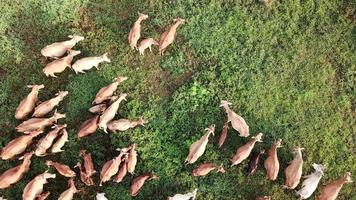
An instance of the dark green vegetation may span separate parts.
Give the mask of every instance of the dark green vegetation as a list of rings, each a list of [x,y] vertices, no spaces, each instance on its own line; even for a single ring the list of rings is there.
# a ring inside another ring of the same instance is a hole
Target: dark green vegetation
[[[19,101],[30,91],[24,85],[44,83],[46,87],[40,94],[41,101],[50,98],[59,90],[68,90],[69,94],[58,110],[67,114],[67,118],[60,121],[69,125],[70,142],[66,144],[64,153],[44,158],[33,158],[30,172],[26,174],[22,181],[9,189],[0,191],[0,195],[13,199],[20,199],[24,186],[36,175],[47,169],[43,161],[50,158],[73,167],[80,159],[78,153],[82,147],[92,153],[96,169],[100,170],[103,163],[117,154],[115,148],[128,146],[131,141],[137,143],[139,156],[137,173],[155,171],[160,179],[146,183],[137,199],[164,199],[169,195],[190,191],[199,187],[198,199],[252,199],[256,196],[271,195],[274,200],[297,199],[294,191],[286,191],[281,187],[284,182],[284,168],[292,158],[291,149],[298,145],[305,148],[304,174],[310,174],[312,162],[327,164],[327,169],[320,185],[341,176],[345,171],[351,171],[356,180],[355,132],[356,128],[355,121],[356,21],[356,4],[343,0],[317,0],[275,1],[268,9],[254,0],[221,1],[189,0],[180,1],[92,0],[14,0],[2,0],[0,20],[0,106],[0,147],[19,135],[14,128],[19,122],[13,117]],[[261,167],[253,177],[246,177],[246,162],[230,169],[228,160],[239,146],[246,142],[247,138],[240,138],[231,128],[226,143],[220,151],[217,147],[218,137],[226,115],[219,107],[220,99],[226,99],[234,103],[231,107],[245,118],[249,125],[251,136],[263,131],[265,141],[255,147],[269,148],[274,140],[281,137],[285,146],[279,150],[281,172],[275,184],[266,181]],[[101,131],[80,141],[75,137],[80,123],[92,115],[87,111],[97,91],[112,81],[119,74],[130,77],[117,91],[129,93],[128,101],[122,105],[117,117],[136,118],[142,115],[149,119],[147,126],[116,134],[106,134]],[[112,62],[101,66],[99,71],[93,69],[85,75],[76,75],[69,68],[56,79],[46,77],[41,71],[47,60],[40,55],[40,49],[50,43],[66,39],[73,32],[86,37],[75,47],[83,52],[79,57],[97,55],[108,52]],[[130,50],[127,41],[127,35],[137,16],[137,10],[147,14],[151,17],[142,23],[142,37],[158,37],[175,17],[186,18],[186,24],[179,28],[176,42],[170,46],[163,57],[147,52],[144,57]],[[109,199],[130,199],[128,189],[132,178],[127,176],[122,184],[110,182],[103,187],[86,187],[78,181],[78,186],[82,191],[74,199],[92,199],[97,191],[106,192]],[[204,128],[213,123],[217,124],[216,135],[210,140],[204,155],[192,167],[183,164],[191,143],[202,136]],[[193,178],[190,174],[193,168],[206,161],[223,164],[228,169],[226,174],[213,173],[203,178]],[[59,176],[44,187],[51,192],[51,199],[55,199],[67,186],[66,179]],[[349,184],[342,189],[339,199],[347,200],[355,199],[355,184]],[[16,165],[19,161],[0,161],[0,172]]]

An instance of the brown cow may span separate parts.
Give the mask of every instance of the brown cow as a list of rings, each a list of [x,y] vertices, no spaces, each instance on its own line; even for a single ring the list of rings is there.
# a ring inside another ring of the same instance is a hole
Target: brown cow
[[[162,56],[165,50],[169,45],[173,43],[176,35],[176,31],[179,25],[184,24],[185,20],[180,18],[176,18],[178,19],[174,19],[175,24],[170,27],[167,31],[163,32],[160,38],[159,43],[159,54]]]

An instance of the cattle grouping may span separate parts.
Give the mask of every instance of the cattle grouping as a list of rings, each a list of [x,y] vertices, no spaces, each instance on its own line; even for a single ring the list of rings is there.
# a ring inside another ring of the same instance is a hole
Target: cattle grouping
[[[26,120],[16,127],[17,131],[25,134],[11,141],[2,149],[0,157],[4,160],[11,159],[21,154],[23,160],[21,164],[6,171],[0,176],[0,189],[5,189],[20,181],[24,175],[29,171],[32,155],[42,157],[52,154],[63,152],[62,148],[68,140],[68,134],[66,130],[67,124],[58,124],[58,120],[65,118],[65,114],[58,113],[56,109],[51,117],[47,117],[69,93],[65,91],[60,91],[51,99],[39,104],[38,95],[39,91],[44,88],[44,85],[30,85],[31,91],[20,103],[14,117],[19,120]],[[109,129],[113,132],[126,130],[140,126],[144,126],[148,121],[141,116],[136,119],[122,119],[114,120],[122,102],[126,101],[127,93],[116,94],[118,86],[129,78],[122,76],[117,76],[109,85],[100,89],[92,102],[93,106],[88,110],[95,115],[84,121],[77,132],[78,138],[88,137],[100,129],[107,133]],[[85,37],[73,35],[70,40],[51,44],[40,50],[43,56],[54,59],[43,68],[44,75],[54,77],[69,67],[77,73],[85,73],[84,70],[89,70],[94,67],[98,69],[99,64],[105,62],[111,62],[106,53],[101,56],[81,58],[72,64],[73,58],[81,53],[81,51],[71,49]],[[100,186],[111,180],[117,183],[121,183],[129,172],[133,177],[137,161],[136,143],[132,143],[126,148],[117,149],[118,155],[105,163],[100,170]],[[186,21],[180,18],[174,19],[175,23],[162,34],[158,42],[152,38],[146,38],[137,45],[141,35],[141,21],[148,19],[148,15],[140,13],[129,34],[128,39],[131,49],[139,51],[140,55],[144,55],[145,48],[151,49],[151,45],[157,45],[161,56],[169,45],[173,43],[176,35],[177,27]],[[227,136],[229,124],[238,132],[240,137],[250,137],[249,127],[243,118],[230,109],[228,101],[220,101],[227,115],[227,120],[224,124],[218,143],[219,149],[223,146]],[[44,192],[43,187],[47,180],[56,178],[56,174],[49,173],[48,170],[33,178],[24,188],[22,196],[24,200],[45,200],[51,192]],[[62,192],[58,199],[63,200],[71,200],[78,191],[75,184],[76,172],[66,165],[62,163],[46,159],[45,164],[50,168],[54,168],[57,173],[68,178],[68,189]],[[295,189],[298,185],[302,176],[302,168],[303,164],[302,153],[303,148],[297,147],[294,149],[295,157],[285,170],[286,181],[283,187],[287,189]],[[96,184],[92,177],[96,172],[91,154],[82,148],[78,154],[83,158],[83,162],[79,162],[73,167],[79,169],[79,178],[87,187]],[[280,167],[277,153],[277,149],[282,147],[282,139],[277,139],[267,153],[267,158],[264,162],[267,180],[273,181],[277,179]],[[210,135],[214,135],[216,125],[212,125],[204,130],[208,131],[198,140],[191,145],[184,163],[193,164],[204,154]],[[322,164],[313,164],[315,172],[307,176],[297,194],[303,199],[309,198],[316,189],[325,169]],[[248,142],[237,149],[235,154],[230,160],[232,166],[240,164],[249,157],[256,143],[261,141],[264,134],[260,133],[250,138]],[[331,200],[336,198],[343,184],[352,182],[351,175],[348,171],[343,177],[328,184],[322,191],[318,200]],[[158,179],[157,175],[152,172],[140,174],[133,179],[129,190],[130,196],[137,196],[145,181]],[[214,170],[221,173],[227,173],[222,165],[207,162],[200,165],[192,171],[192,176],[205,176]],[[261,149],[252,156],[248,164],[248,174],[251,175],[257,170],[259,161],[265,150]],[[184,194],[176,194],[172,197],[168,197],[168,200],[184,200],[195,199],[198,189],[193,190],[195,191]],[[42,134],[49,127],[53,128],[46,135],[39,139],[34,150],[24,153],[36,137]],[[98,193],[95,197],[99,200],[107,200],[104,193]],[[271,199],[268,195],[256,199]]]
[[[230,160],[232,164],[231,167],[240,164],[250,156],[250,159],[247,170],[249,175],[255,174],[262,153],[263,155],[265,150],[261,149],[251,157],[250,155],[257,141],[258,142],[262,142],[263,133],[260,133],[252,137],[247,142],[236,150],[236,152]],[[249,137],[249,127],[243,118],[230,109],[229,105],[232,105],[228,101],[222,100],[220,106],[223,107],[227,115],[227,121],[224,123],[218,144],[220,149],[224,143],[227,136],[228,128],[230,123],[234,130],[238,132],[241,137]],[[283,188],[292,190],[296,188],[300,182],[302,175],[303,160],[301,151],[305,149],[303,148],[297,147],[294,149],[295,157],[289,164],[285,170],[285,175],[286,179]],[[314,193],[324,172],[325,168],[322,164],[312,164],[315,172],[304,177],[306,178],[302,183],[302,187],[296,192],[300,199],[307,199]],[[280,164],[277,154],[277,149],[282,147],[282,139],[276,140],[268,151],[266,160],[264,162],[264,166],[267,180],[274,181],[277,179],[280,168]],[[215,126],[214,124],[205,129],[208,132],[191,145],[189,149],[189,153],[185,161],[186,164],[193,164],[204,154],[208,141],[210,135],[214,135]],[[343,177],[331,182],[324,187],[317,199],[320,200],[333,200],[337,198],[339,192],[344,184],[352,182],[350,173],[346,172]],[[198,167],[193,170],[192,176],[204,176],[215,169],[218,172],[224,173],[227,171],[221,166],[208,162],[198,166]],[[264,196],[256,198],[262,200],[267,200],[272,198],[268,196]]]

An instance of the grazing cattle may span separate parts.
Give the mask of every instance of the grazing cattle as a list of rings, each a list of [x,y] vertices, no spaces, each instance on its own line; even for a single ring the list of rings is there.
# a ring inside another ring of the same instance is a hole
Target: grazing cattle
[[[325,167],[322,165],[313,163],[312,165],[315,170],[315,172],[309,175],[305,176],[306,179],[303,181],[301,189],[298,191],[297,192],[297,193],[300,197],[300,199],[306,199],[310,197],[313,194],[317,187],[324,173],[324,171]]]
[[[223,129],[219,139],[219,148],[221,148],[221,147],[224,143],[227,136],[228,128],[228,123],[224,123]]]
[[[129,149],[125,148],[121,149],[120,150],[120,154],[116,157],[108,161],[104,164],[100,174],[100,185],[98,186],[102,186],[102,183],[104,183],[110,180],[112,176],[113,176],[118,172],[120,164],[121,164],[122,158],[126,153]]]
[[[179,25],[184,24],[185,20],[180,18],[176,18],[178,19],[174,19],[175,24],[174,24],[166,31],[162,33],[159,42],[159,54],[162,56],[165,50],[169,45],[173,43],[175,38],[177,29]]]
[[[189,153],[187,157],[184,162],[188,164],[192,164],[192,163],[196,162],[199,157],[202,156],[205,151],[208,141],[210,134],[214,134],[215,129],[215,125],[213,124],[208,128],[204,129],[208,132],[202,136],[199,140],[195,142],[190,146]]]
[[[76,173],[72,170],[71,170],[69,166],[56,162],[50,161],[52,160],[48,160],[44,163],[49,167],[53,166],[57,171],[57,172],[63,176],[71,178],[71,177],[75,177],[76,175]]]
[[[23,200],[35,200],[35,198],[39,196],[43,191],[43,188],[44,184],[48,183],[47,179],[54,178],[57,176],[54,174],[48,173],[47,171],[37,176],[25,186],[22,196]]]
[[[144,184],[146,180],[152,180],[159,179],[157,178],[159,177],[152,173],[145,173],[135,178],[132,182],[130,189],[130,195],[134,197],[135,196],[137,196],[140,190]]]
[[[119,167],[119,170],[114,180],[114,182],[119,183],[123,180],[127,173],[127,169],[129,156],[128,154],[125,154],[124,157],[121,162],[121,167]]]
[[[195,176],[204,176],[211,172],[212,170],[216,170],[216,172],[225,173],[225,171],[223,167],[222,168],[222,164],[219,166],[214,165],[216,164],[209,163],[206,163],[202,164],[195,169],[193,170],[192,175]]]
[[[285,174],[286,178],[284,186],[287,189],[295,189],[299,183],[302,175],[303,160],[302,155],[302,150],[304,150],[304,148],[296,147],[294,150],[295,155],[294,159],[290,162],[289,166],[285,169]]]
[[[274,143],[271,148],[268,152],[267,154],[268,156],[264,163],[264,166],[266,170],[266,175],[267,179],[272,181],[276,180],[276,179],[278,175],[280,166],[277,154],[277,148],[283,147],[281,145],[282,140],[280,139]]]
[[[131,144],[129,148],[130,150],[127,162],[127,171],[132,175],[134,174],[136,163],[137,165],[137,159],[136,144],[134,143],[132,144]]]
[[[20,120],[25,118],[33,111],[38,100],[38,96],[39,90],[44,88],[44,87],[43,83],[42,85],[30,85],[26,86],[33,89],[31,91],[27,96],[27,97],[22,100],[16,110],[15,117],[15,118]]]
[[[269,196],[266,196],[262,197],[257,197],[256,200],[271,200],[271,197]]]
[[[32,118],[28,120],[23,122],[15,128],[19,132],[24,132],[26,135],[26,132],[37,130],[43,130],[47,127],[52,125],[57,122],[58,119],[65,118],[66,115],[64,114],[59,113],[55,112],[53,116],[49,118]]]
[[[241,137],[248,137],[249,135],[249,127],[245,121],[242,117],[238,115],[228,107],[232,104],[231,103],[224,100],[222,100],[221,103],[220,107],[223,107],[228,116],[228,121],[226,122],[231,122],[233,128],[237,131],[238,131]]]
[[[41,50],[41,54],[46,57],[54,58],[58,58],[64,55],[68,50],[73,48],[78,42],[84,39],[84,37],[76,35],[69,35],[68,37],[72,39],[62,42],[57,42],[50,45],[48,45]]]
[[[144,53],[145,49],[149,48],[150,52],[152,52],[151,46],[154,45],[158,46],[160,44],[157,41],[152,38],[149,38],[142,40],[139,45],[138,50],[140,54],[140,55],[144,55]]]
[[[97,193],[96,198],[96,200],[109,200],[105,197],[105,193]]]
[[[78,132],[77,134],[78,138],[84,137],[89,135],[93,133],[98,129],[99,115],[97,115],[83,122],[83,123],[80,127]]]
[[[60,133],[61,133],[61,135],[53,145],[50,151],[52,152],[50,153],[57,153],[65,151],[61,149],[64,145],[65,143],[69,141],[68,138],[68,131],[67,133],[66,129],[62,129]]]
[[[81,164],[79,161],[75,167],[78,167],[80,171],[80,178],[82,182],[88,186],[93,185],[94,183],[91,177],[96,171],[95,171],[92,159],[91,154],[86,152],[86,150],[81,150],[80,153],[84,160],[84,164],[83,168]]]
[[[351,174],[350,172],[346,172],[343,177],[340,178],[329,183],[322,189],[321,193],[317,199],[318,200],[335,200],[337,197],[343,185],[347,183],[352,183]]]
[[[137,49],[137,43],[140,37],[141,31],[141,23],[142,21],[147,19],[148,17],[149,16],[141,13],[138,13],[139,17],[138,18],[131,29],[129,33],[128,38],[129,44],[132,50]]]
[[[142,116],[140,119],[136,120],[121,119],[112,121],[111,122],[107,124],[108,129],[115,132],[116,131],[125,131],[131,128],[135,128],[137,126],[144,126],[145,122],[146,123],[148,122],[144,120]]]
[[[14,139],[7,144],[2,150],[1,153],[1,157],[3,160],[7,160],[12,158],[17,155],[23,153],[30,144],[32,143],[33,139],[34,138],[44,132],[42,131],[32,131],[27,135],[23,135],[19,137]]]
[[[53,110],[64,98],[64,97],[68,95],[68,91],[61,91],[56,94],[57,96],[49,100],[42,103],[36,107],[34,112],[32,116],[35,117],[42,117],[44,116]]]
[[[9,169],[2,174],[0,176],[0,189],[4,189],[10,187],[11,185],[16,183],[20,181],[26,172],[28,172],[30,167],[31,162],[31,158],[33,154],[33,152],[29,152],[31,153],[26,153],[23,157],[22,156],[23,160],[22,164],[19,165],[10,169]]]
[[[190,200],[190,199],[194,200],[196,197],[198,189],[193,190],[195,191],[189,193],[183,194],[177,194],[172,197],[168,197],[167,200]]]
[[[74,194],[79,192],[80,191],[76,188],[75,183],[73,178],[70,178],[68,182],[69,188],[62,193],[58,199],[59,200],[72,200],[74,195]]]
[[[67,67],[71,67],[71,63],[74,57],[75,56],[80,54],[81,52],[82,51],[68,50],[68,55],[60,59],[55,60],[46,65],[44,69],[43,70],[44,74],[48,77],[49,76],[56,78],[58,77],[54,74],[56,73],[60,73],[64,71]]]
[[[95,105],[91,107],[90,107],[88,111],[95,114],[99,113],[103,113],[108,107],[109,105],[106,103],[100,103],[102,104]],[[116,96],[115,97],[116,99]]]
[[[119,76],[113,80],[115,81],[113,82],[107,86],[104,87],[100,89],[96,95],[96,96],[92,104],[99,104],[105,101],[106,100],[110,100],[114,93],[117,89],[118,85],[127,80],[127,77]]]
[[[93,67],[94,67],[99,70],[98,66],[99,66],[100,63],[105,62],[111,62],[111,60],[107,57],[107,53],[106,53],[101,56],[94,57],[90,57],[82,58],[78,60],[72,65],[72,69],[74,70],[76,74],[81,73],[85,73],[84,70],[89,70]]]
[[[46,151],[51,147],[54,141],[57,137],[60,131],[66,127],[66,124],[62,125],[57,125],[53,126],[54,129],[47,134],[47,135],[40,139],[36,146],[35,153],[36,156],[45,156],[47,155]]]
[[[258,167],[259,162],[261,155],[265,153],[265,151],[266,150],[262,149],[260,150],[252,156],[248,164],[248,175],[253,175],[257,169]]]
[[[107,134],[107,125],[115,116],[119,108],[120,103],[124,100],[126,101],[126,97],[127,95],[126,93],[122,93],[117,100],[113,103],[104,111],[100,117],[98,125],[100,129],[103,129]]]
[[[247,158],[250,154],[256,142],[262,142],[261,140],[263,135],[264,134],[260,133],[259,134],[254,137],[253,137],[244,145],[237,149],[236,153],[235,154],[232,159],[229,160],[232,162],[232,166],[239,164]]]
[[[37,197],[37,200],[43,200],[47,199],[50,194],[50,192],[46,191],[48,192],[45,192],[41,194]]]

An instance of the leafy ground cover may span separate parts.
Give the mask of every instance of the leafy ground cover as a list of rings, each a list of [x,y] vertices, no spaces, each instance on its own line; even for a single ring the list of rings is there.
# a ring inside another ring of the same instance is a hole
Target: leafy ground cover
[[[313,162],[326,164],[327,169],[320,185],[340,176],[346,171],[356,174],[355,124],[356,22],[356,2],[331,0],[275,1],[267,7],[254,0],[197,1],[189,0],[182,1],[92,0],[34,0],[20,1],[2,0],[0,4],[1,11],[0,20],[0,114],[0,148],[19,135],[14,128],[19,122],[13,117],[19,101],[29,92],[25,85],[43,83],[46,87],[40,94],[40,100],[48,99],[59,90],[68,90],[69,94],[58,110],[67,114],[67,119],[60,121],[69,125],[70,141],[66,144],[64,153],[46,157],[73,166],[79,161],[79,150],[84,148],[91,152],[97,170],[117,153],[115,148],[127,146],[131,142],[137,143],[139,157],[137,172],[155,171],[160,178],[145,185],[137,199],[164,199],[169,195],[199,189],[198,199],[252,199],[257,196],[270,195],[276,200],[297,199],[294,191],[287,191],[282,188],[284,181],[283,171],[292,157],[292,148],[297,145],[305,148],[304,174],[310,173]],[[247,141],[230,129],[226,143],[221,150],[217,148],[218,136],[226,117],[219,105],[221,99],[226,99],[233,103],[231,107],[245,118],[249,125],[251,134],[264,133],[264,142],[255,148],[269,148],[274,140],[282,137],[284,145],[279,151],[282,172],[274,183],[266,181],[262,166],[252,178],[246,175],[246,163],[230,168],[229,159],[240,145]],[[90,116],[88,109],[97,91],[112,81],[119,74],[130,77],[117,91],[129,93],[127,102],[123,104],[117,117],[134,118],[143,116],[150,121],[144,128],[137,128],[121,133],[109,134],[99,131],[90,137],[78,140],[76,134],[80,124]],[[112,62],[101,66],[100,70],[92,70],[84,75],[76,75],[69,68],[56,79],[45,77],[41,70],[47,61],[40,54],[40,49],[50,43],[66,39],[66,35],[74,33],[82,35],[86,38],[75,47],[83,52],[81,56],[101,55],[107,51]],[[179,28],[176,41],[166,52],[165,56],[158,56],[157,51],[141,56],[136,52],[131,51],[127,43],[127,35],[137,16],[137,10],[151,16],[142,25],[142,36],[158,38],[175,17],[185,18],[187,23]],[[132,178],[128,176],[121,185],[111,182],[102,187],[86,187],[78,182],[81,191],[75,199],[93,199],[96,192],[106,192],[109,199],[131,199],[127,191]],[[204,155],[192,167],[183,164],[191,143],[202,136],[204,128],[216,123],[216,134],[210,141]],[[19,183],[9,189],[1,190],[0,194],[11,199],[20,199],[24,187],[33,177],[47,169],[42,158],[33,158],[31,169]],[[197,165],[207,161],[224,164],[227,169],[226,174],[214,174],[201,178],[194,178],[189,174]],[[45,186],[51,193],[51,199],[55,199],[67,186],[66,179],[60,177]],[[339,199],[356,199],[353,183],[342,188]],[[19,161],[0,161],[0,172],[16,165]]]

